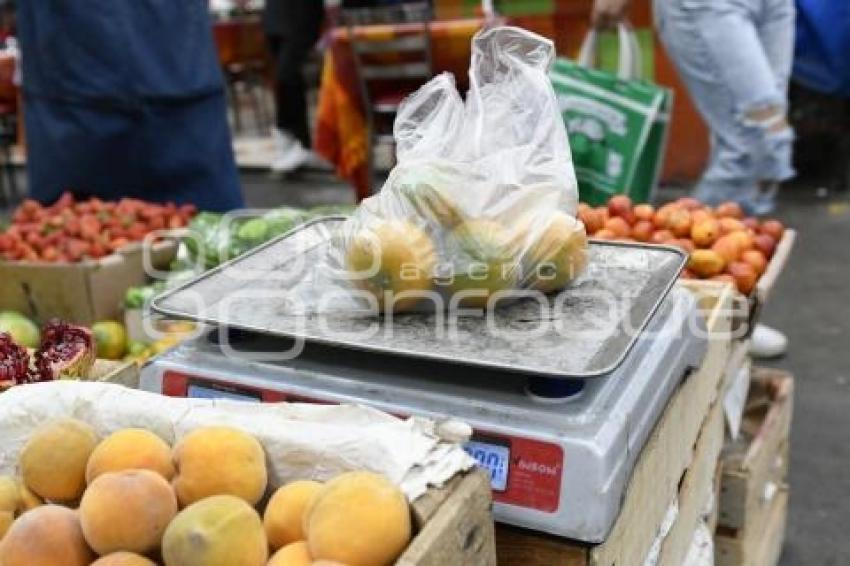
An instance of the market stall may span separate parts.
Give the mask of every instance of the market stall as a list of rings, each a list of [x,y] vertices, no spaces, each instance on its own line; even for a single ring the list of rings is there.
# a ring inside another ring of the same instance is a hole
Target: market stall
[[[132,553],[139,564],[280,566],[330,562],[357,565],[630,564],[710,564],[715,559],[728,564],[773,564],[783,537],[792,379],[750,369],[748,335],[792,249],[795,233],[775,220],[747,218],[733,202],[711,207],[687,197],[656,207],[619,195],[596,207],[580,202],[559,104],[548,75],[555,54],[552,42],[518,28],[497,27],[474,35],[470,93],[464,103],[454,83],[443,76],[429,82],[401,105],[397,125],[398,162],[380,193],[355,208],[281,209],[220,214],[126,199],[111,203],[65,196],[49,208],[26,201],[0,236],[0,307],[38,318],[43,327],[5,313],[0,319],[0,425],[5,432],[0,457],[0,564],[33,564],[35,551],[49,564],[110,564],[110,554]],[[338,32],[326,61],[322,108],[327,146],[353,175],[359,167],[353,147],[364,134],[344,66],[345,32]],[[435,61],[449,69],[482,22],[468,19],[435,26]],[[175,320],[178,337],[135,354],[126,341]],[[149,287],[145,264],[164,280]],[[385,26],[367,31],[390,36],[404,31]],[[124,315],[124,330],[108,324]]]

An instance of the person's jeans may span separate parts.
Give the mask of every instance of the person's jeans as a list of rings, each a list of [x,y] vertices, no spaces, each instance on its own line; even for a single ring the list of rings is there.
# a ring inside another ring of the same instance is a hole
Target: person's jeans
[[[655,17],[660,36],[711,131],[711,152],[709,164],[695,190],[696,197],[712,206],[726,200],[737,201],[751,213],[762,214],[771,211],[776,185],[794,175],[791,162],[793,133],[787,121],[787,90],[793,54],[795,9],[792,0],[655,0]]]

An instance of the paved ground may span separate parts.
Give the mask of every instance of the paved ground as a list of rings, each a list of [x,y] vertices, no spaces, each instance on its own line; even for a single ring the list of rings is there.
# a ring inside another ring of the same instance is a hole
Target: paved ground
[[[797,378],[796,399],[792,441],[791,472],[791,507],[787,542],[782,560],[782,566],[801,565],[837,566],[850,563],[850,539],[847,535],[847,526],[850,522],[850,439],[850,323],[850,223],[850,194],[819,195],[817,190],[798,187],[785,191],[777,215],[800,232],[797,248],[764,314],[765,321],[785,331],[791,340],[791,348],[786,358],[771,365],[791,371]],[[284,179],[275,179],[264,173],[246,173],[243,178],[248,205],[262,207],[284,204],[311,205],[352,201],[352,192],[327,174],[315,173]]]

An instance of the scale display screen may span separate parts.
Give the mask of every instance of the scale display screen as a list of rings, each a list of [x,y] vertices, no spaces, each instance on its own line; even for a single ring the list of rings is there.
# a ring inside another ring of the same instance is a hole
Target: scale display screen
[[[203,386],[196,384],[189,384],[187,392],[187,397],[191,398],[208,399],[222,399],[253,402],[258,403],[262,401],[260,396],[247,393],[241,393],[213,387]]]
[[[510,449],[508,445],[473,440],[464,444],[464,449],[478,462],[479,466],[486,470],[490,473],[491,481],[491,487],[494,491],[499,492],[505,491],[507,487],[508,476],[510,460]]]

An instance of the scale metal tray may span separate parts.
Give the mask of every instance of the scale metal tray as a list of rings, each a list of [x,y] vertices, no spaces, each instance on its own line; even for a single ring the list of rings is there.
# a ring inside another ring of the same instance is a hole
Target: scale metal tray
[[[674,284],[688,257],[682,251],[671,247],[591,240],[589,267],[569,288],[545,298],[544,304],[534,299],[520,300],[499,307],[487,315],[451,317],[442,313],[417,313],[395,314],[391,324],[382,316],[347,313],[298,314],[287,293],[306,278],[316,278],[315,267],[344,217],[327,217],[310,222],[152,299],[152,310],[167,316],[188,319],[228,329],[241,330],[327,345],[475,368],[561,379],[582,379],[606,376],[619,367]]]

